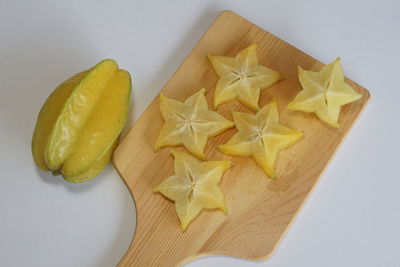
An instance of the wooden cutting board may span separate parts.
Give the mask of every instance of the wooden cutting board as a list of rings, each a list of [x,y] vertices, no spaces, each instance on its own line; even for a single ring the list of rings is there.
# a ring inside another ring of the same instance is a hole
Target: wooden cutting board
[[[277,246],[317,181],[324,169],[369,99],[369,92],[350,80],[346,80],[354,89],[364,95],[361,99],[342,108],[340,119],[340,129],[333,128],[320,121],[315,115],[296,111],[289,111],[285,107],[300,89],[297,73],[298,64],[306,69],[318,70],[323,66],[320,62],[234,13],[229,11],[223,11],[162,90],[169,97],[183,100],[201,88],[207,88],[207,98],[210,104],[217,78],[207,59],[207,54],[234,56],[240,50],[253,43],[258,43],[257,53],[260,63],[285,75],[287,79],[262,92],[260,103],[261,107],[273,98],[277,100],[280,113],[281,122],[291,128],[306,132],[300,142],[280,153],[277,163],[277,178],[273,180],[267,178],[258,166],[250,159],[221,154],[216,148],[230,139],[237,130],[233,129],[209,140],[206,153],[210,160],[231,160],[233,164],[221,180],[220,185],[227,201],[228,216],[218,211],[203,211],[189,226],[186,232],[182,232],[173,204],[161,195],[152,193],[153,188],[173,173],[173,159],[168,148],[154,153],[152,148],[163,122],[160,113],[158,99],[155,98],[115,152],[114,161],[119,172],[132,194],[136,204],[137,218],[136,231],[131,245],[121,261],[119,266],[175,266],[205,255],[226,255],[253,260],[260,260],[268,258]],[[235,100],[219,107],[217,111],[231,120],[230,110],[252,112]]]

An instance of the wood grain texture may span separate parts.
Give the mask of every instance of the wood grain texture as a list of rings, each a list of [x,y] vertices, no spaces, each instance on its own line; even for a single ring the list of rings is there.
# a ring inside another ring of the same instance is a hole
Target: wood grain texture
[[[120,266],[175,266],[204,255],[226,255],[253,260],[267,259],[277,246],[323,171],[328,162],[369,99],[369,92],[350,80],[346,80],[355,90],[364,95],[361,99],[342,108],[340,119],[340,128],[333,128],[320,121],[315,115],[297,111],[290,111],[284,108],[300,89],[297,74],[297,66],[301,65],[304,69],[319,70],[323,65],[315,59],[230,11],[223,11],[162,90],[166,96],[183,100],[201,88],[205,87],[210,106],[217,77],[207,59],[207,54],[234,56],[240,50],[253,43],[258,43],[257,55],[260,63],[285,75],[285,80],[262,92],[260,102],[261,107],[273,98],[277,100],[280,113],[281,123],[291,128],[305,132],[303,138],[295,145],[281,152],[276,165],[277,178],[273,180],[267,178],[258,166],[250,158],[242,158],[221,154],[215,147],[228,141],[237,130],[233,129],[210,139],[205,153],[210,160],[230,160],[234,163],[221,180],[220,185],[226,197],[228,208],[228,215],[215,211],[202,211],[185,232],[181,231],[179,222],[172,203],[160,195],[152,192],[153,188],[173,173],[173,159],[168,148],[154,153],[152,148],[163,122],[159,109],[158,98],[154,99],[150,105],[115,152],[114,161],[119,172],[129,188],[136,202],[137,218],[137,226],[133,241],[126,254],[120,262]],[[231,119],[230,110],[252,112],[235,100],[219,106],[218,111],[227,118]]]

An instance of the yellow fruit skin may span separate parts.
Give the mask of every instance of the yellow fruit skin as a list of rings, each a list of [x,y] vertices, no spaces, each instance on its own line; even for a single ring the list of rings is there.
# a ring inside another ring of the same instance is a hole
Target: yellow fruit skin
[[[118,69],[117,63],[114,60],[108,59],[101,62],[92,68],[73,91],[67,100],[50,134],[44,155],[47,167],[52,170],[58,170],[61,166],[70,155],[72,150],[96,105],[103,91]]]
[[[118,70],[110,81],[109,84],[103,92],[82,132],[74,146],[71,155],[63,164],[61,172],[65,178],[77,176],[86,171],[100,158],[106,153],[118,137],[126,122],[128,113],[131,88],[131,79],[129,73],[124,70]]]
[[[44,153],[47,142],[54,125],[63,108],[64,104],[71,94],[74,89],[80,82],[84,78],[88,71],[84,71],[73,76],[58,86],[48,98],[39,112],[31,144],[32,148],[32,154],[35,162],[38,167],[43,170],[50,170],[46,165],[44,158]]]
[[[79,175],[72,177],[64,177],[65,180],[72,183],[79,183],[90,180],[91,179],[95,177],[107,166],[108,162],[112,159],[113,153],[116,148],[118,144],[118,139],[116,139],[112,145],[108,149],[101,158],[100,158],[87,170]]]
[[[98,175],[109,162],[118,143],[118,137],[126,122],[129,107],[131,90],[131,78],[127,71],[118,69],[117,63],[113,60],[108,59],[101,62],[89,70],[76,74],[58,86],[48,98],[39,113],[32,139],[32,152],[35,163],[40,169],[53,171],[53,175],[63,174],[65,180],[74,183],[86,181]]]

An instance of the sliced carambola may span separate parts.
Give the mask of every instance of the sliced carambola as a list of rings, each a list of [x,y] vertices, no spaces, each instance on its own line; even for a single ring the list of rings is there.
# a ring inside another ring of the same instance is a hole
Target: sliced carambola
[[[226,213],[227,209],[225,199],[221,190],[218,185],[219,181],[225,172],[231,165],[231,161],[201,161],[187,153],[173,149],[172,154],[175,159],[174,167],[175,173],[157,186],[153,192],[159,192],[167,198],[175,202],[175,206],[178,217],[181,223],[182,230],[185,230],[192,220],[199,214],[202,209],[219,209]]]
[[[205,95],[205,89],[203,88],[182,102],[166,97],[161,92],[159,99],[161,113],[165,122],[162,127],[159,135],[154,147],[156,151],[163,147],[172,146],[178,146],[183,145],[187,150],[200,159],[206,159],[204,152],[208,139],[221,133],[233,127],[233,123],[225,118],[217,112],[209,110],[207,101]]]
[[[340,58],[338,58],[333,62],[325,66],[318,72],[303,70],[299,65],[298,72],[299,80],[303,89],[295,97],[291,103],[289,103],[287,108],[291,110],[298,110],[315,113],[318,117],[320,119],[333,127],[340,127],[338,122],[341,106],[350,103],[359,99],[362,95],[354,90],[350,85],[345,82],[344,77],[343,70],[340,64]]]
[[[264,66],[258,64],[258,60],[256,54],[257,44],[252,44],[239,52],[235,57],[220,56],[208,55],[209,60],[219,78],[215,89],[214,100],[214,107],[234,99],[237,98],[239,102],[251,109],[258,110],[259,108],[258,104],[260,95],[260,91],[270,87],[283,78],[283,76],[277,72]]]
[[[300,139],[303,133],[289,128],[279,123],[279,115],[276,101],[273,101],[266,105],[254,115],[249,113],[233,112],[233,120],[238,131],[226,144],[218,146],[221,152],[227,154],[246,157],[250,157],[260,166],[267,176],[273,178],[277,175],[274,167],[278,154],[280,150],[292,145]]]

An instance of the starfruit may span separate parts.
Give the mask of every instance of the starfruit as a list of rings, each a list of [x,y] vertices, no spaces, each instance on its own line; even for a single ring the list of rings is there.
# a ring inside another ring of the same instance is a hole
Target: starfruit
[[[201,161],[187,153],[176,150],[171,152],[175,159],[174,166],[175,173],[160,184],[154,188],[154,192],[159,192],[167,198],[175,202],[175,206],[178,217],[181,223],[182,230],[185,230],[192,220],[199,214],[202,209],[218,209],[226,213],[227,209],[223,193],[218,185],[219,181],[225,172],[230,167],[231,161]]]
[[[118,69],[118,64],[113,60],[109,59],[101,62],[89,70],[76,74],[56,88],[44,104],[38,116],[32,140],[32,153],[37,166],[43,170],[50,170],[54,173],[62,173],[67,180],[76,182],[89,179],[99,172],[100,166],[104,167],[111,157],[117,139],[127,119],[131,87],[130,75],[127,71]],[[78,179],[82,174],[84,179]]]
[[[292,145],[299,140],[303,133],[289,128],[279,123],[279,116],[276,102],[272,101],[261,109],[255,115],[248,113],[236,112],[232,112],[233,120],[238,131],[226,144],[218,146],[221,152],[227,154],[245,157],[250,157],[260,166],[267,176],[273,178],[277,175],[274,167],[279,151]]]
[[[234,126],[232,122],[228,120],[218,113],[208,109],[208,104],[205,95],[205,89],[201,89],[183,102],[168,98],[161,93],[159,98],[161,114],[165,122],[162,126],[160,133],[154,147],[156,152],[161,148],[171,146],[178,146],[183,145],[187,150],[200,159],[207,159],[204,152],[208,139],[221,133]]]
[[[214,107],[218,107],[219,105],[237,98],[238,101],[253,110],[258,110],[259,108],[258,104],[261,90],[263,90],[273,85],[284,78],[283,76],[277,72],[264,66],[258,64],[258,61],[256,53],[257,45],[253,44],[242,50],[234,57],[208,55],[209,60],[219,78],[215,90],[213,104],[214,102]]]
[[[298,110],[315,113],[321,120],[334,127],[340,127],[338,122],[341,106],[348,104],[359,99],[362,95],[354,91],[352,87],[345,82],[344,77],[343,70],[340,64],[340,58],[338,58],[330,64],[325,66],[318,72],[303,70],[299,65],[298,72],[299,80],[303,89],[297,94],[292,102],[288,104],[288,109],[293,110]]]

